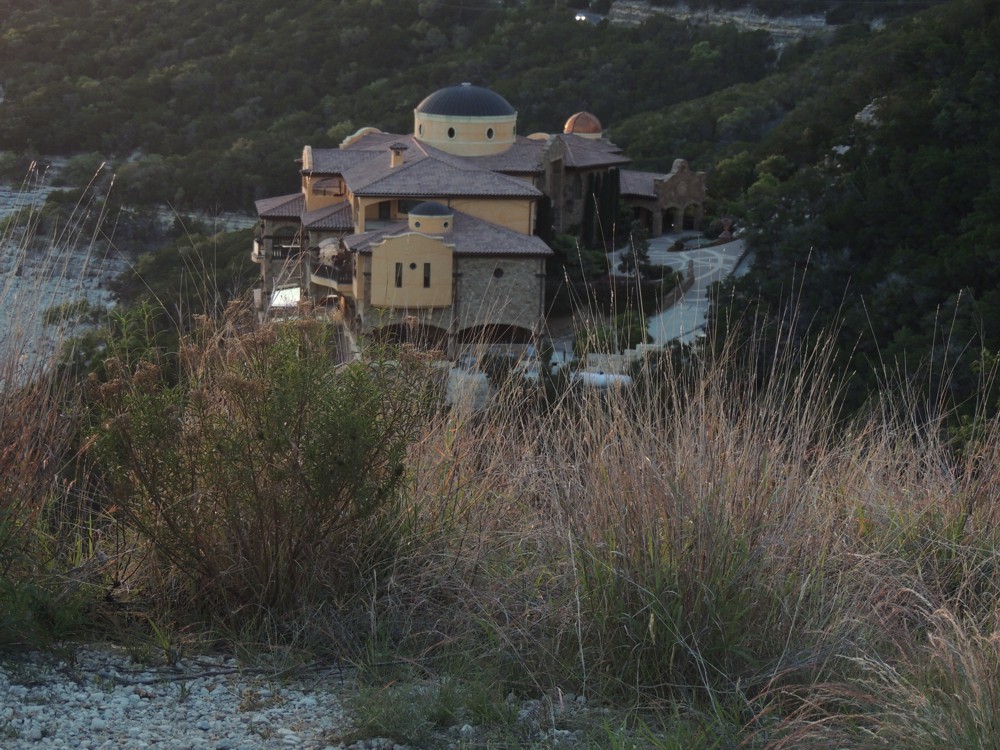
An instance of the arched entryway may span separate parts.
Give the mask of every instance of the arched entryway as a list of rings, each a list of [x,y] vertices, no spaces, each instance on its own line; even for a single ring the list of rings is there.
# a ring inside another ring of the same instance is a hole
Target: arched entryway
[[[692,204],[685,207],[683,215],[683,229],[687,231],[699,230],[702,214],[702,207],[698,204]]]
[[[662,221],[663,233],[680,231],[681,227],[681,213],[677,207],[669,207],[662,210]]]

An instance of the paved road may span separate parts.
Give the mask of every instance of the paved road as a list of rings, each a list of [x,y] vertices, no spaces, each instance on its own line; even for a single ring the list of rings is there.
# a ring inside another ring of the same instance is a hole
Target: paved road
[[[704,329],[709,308],[708,289],[713,282],[721,280],[732,274],[745,251],[744,240],[735,240],[723,245],[702,248],[690,245],[694,240],[688,240],[688,249],[674,253],[667,249],[681,236],[677,234],[667,234],[650,241],[650,262],[656,264],[668,264],[686,273],[689,260],[694,264],[695,282],[682,298],[669,309],[649,318],[649,334],[654,344],[661,345],[676,339],[688,343],[695,339]],[[745,263],[737,272],[745,272]]]

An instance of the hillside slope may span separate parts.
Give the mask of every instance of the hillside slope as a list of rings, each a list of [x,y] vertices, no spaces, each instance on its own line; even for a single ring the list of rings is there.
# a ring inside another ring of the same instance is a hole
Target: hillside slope
[[[722,208],[744,216],[756,255],[753,271],[732,285],[725,297],[736,311],[762,302],[776,331],[807,341],[821,328],[838,329],[839,357],[853,368],[857,400],[892,372],[910,375],[928,364],[935,382],[961,411],[971,412],[979,399],[993,411],[996,398],[984,389],[980,377],[1000,349],[1000,188],[996,180],[1000,147],[1000,83],[995,63],[1000,57],[1000,26],[996,3],[964,0],[921,13],[877,33],[862,32],[767,80],[672,108],[656,119],[629,121],[626,141],[655,140],[656,128],[673,132],[675,148],[714,154],[713,193],[732,202]],[[793,303],[798,315],[792,322],[787,313]]]
[[[403,132],[412,127],[412,108],[434,89],[466,80],[494,87],[518,108],[521,132],[558,130],[568,115],[583,108],[593,110],[607,123],[764,76],[773,57],[766,34],[741,34],[730,28],[694,28],[662,18],[636,29],[576,23],[568,9],[510,7],[480,2],[293,0],[278,7],[260,1],[221,0],[208,6],[188,0],[106,0],[47,0],[34,4],[10,1],[0,46],[0,82],[7,95],[0,107],[0,150],[57,153],[91,151],[135,162],[118,173],[132,200],[146,202],[172,201],[177,205],[249,209],[255,197],[293,189],[294,170],[288,169],[304,143],[330,147],[363,125]]]

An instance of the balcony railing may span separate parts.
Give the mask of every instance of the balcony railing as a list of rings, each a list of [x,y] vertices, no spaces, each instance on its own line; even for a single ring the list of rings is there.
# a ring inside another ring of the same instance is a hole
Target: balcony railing
[[[270,251],[269,256],[270,260],[282,260],[300,255],[301,250],[300,244],[281,244],[275,243]]]
[[[350,285],[353,283],[353,268],[351,265],[341,266],[326,264],[316,264],[313,268],[312,274],[336,282],[337,284]]]

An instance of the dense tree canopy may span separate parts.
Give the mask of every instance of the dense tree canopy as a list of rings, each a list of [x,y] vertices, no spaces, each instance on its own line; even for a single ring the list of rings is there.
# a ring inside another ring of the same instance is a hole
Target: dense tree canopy
[[[1000,350],[1000,264],[1000,193],[996,181],[1000,126],[1000,82],[994,62],[1000,58],[1000,21],[995,3],[962,0],[905,20],[880,33],[863,35],[812,59],[813,79],[831,82],[814,94],[796,93],[797,101],[753,144],[739,144],[717,165],[721,184],[737,202],[730,207],[745,214],[756,256],[752,273],[732,284],[727,299],[766,306],[775,325],[803,341],[823,329],[837,331],[841,359],[852,364],[859,397],[889,373],[910,375],[919,367],[928,367],[934,392],[941,389],[960,410],[971,411],[983,396],[980,363]],[[784,74],[792,91],[803,68]],[[794,322],[781,315],[793,301],[798,314]],[[765,84],[746,89],[751,100]]]
[[[678,156],[709,172],[710,215],[730,214],[749,230],[756,261],[750,274],[729,285],[718,324],[735,333],[740,329],[727,312],[759,304],[770,328],[807,343],[820,329],[836,329],[839,357],[855,368],[858,400],[885,371],[931,363],[960,405],[979,395],[979,362],[992,362],[1000,348],[1000,269],[1000,188],[997,184],[1000,29],[993,0],[953,0],[876,28],[864,23],[842,25],[824,38],[805,38],[776,54],[769,36],[724,26],[697,26],[658,16],[637,27],[576,23],[567,7],[549,2],[292,0],[279,6],[251,0],[224,0],[208,5],[187,0],[47,0],[35,3],[4,0],[5,24],[0,39],[0,151],[47,154],[93,152],[76,163],[90,165],[111,157],[119,189],[134,203],[171,203],[178,207],[250,209],[254,198],[296,189],[293,163],[304,143],[327,148],[365,124],[405,133],[412,125],[412,109],[430,90],[467,80],[493,87],[518,108],[520,132],[557,131],[568,114],[585,108],[596,113],[640,168],[666,170]],[[761,2],[755,7],[773,12],[815,10],[855,17],[847,3]],[[914,11],[929,2],[893,3],[896,10]],[[878,3],[866,5],[862,17],[881,10]]]
[[[293,163],[303,144],[331,146],[366,124],[401,133],[412,127],[412,108],[434,89],[466,80],[489,85],[518,107],[520,132],[557,131],[572,112],[591,108],[607,124],[765,75],[774,56],[766,33],[741,34],[728,27],[693,27],[661,17],[635,28],[577,23],[568,9],[545,4],[520,6],[469,0],[293,1],[279,5],[250,0],[223,0],[211,4],[154,0],[46,0],[31,5],[7,1],[4,31],[0,38],[0,80],[6,95],[0,110],[0,149],[51,154],[90,151],[130,163],[119,178],[134,200],[249,210],[255,198],[295,189]]]

